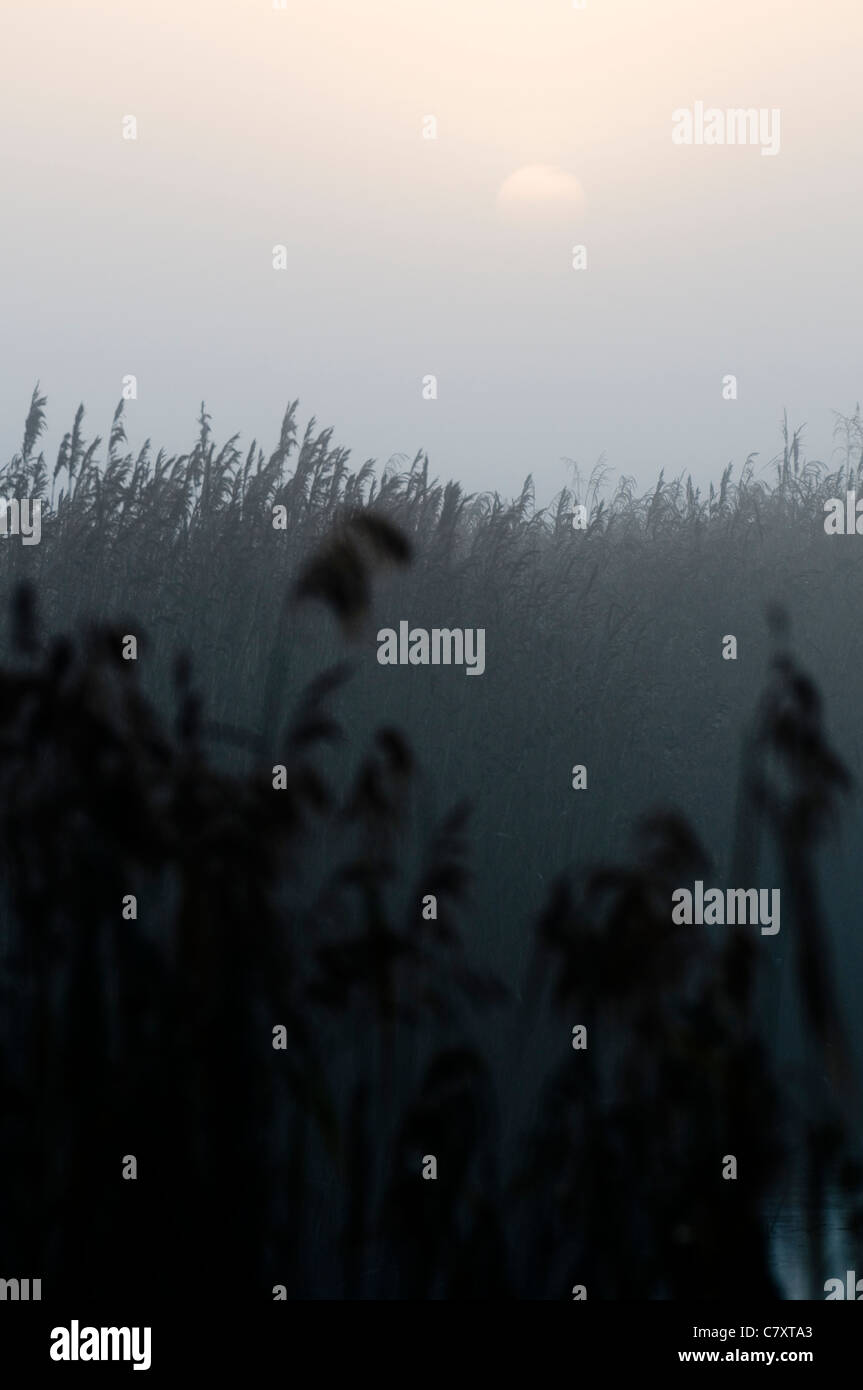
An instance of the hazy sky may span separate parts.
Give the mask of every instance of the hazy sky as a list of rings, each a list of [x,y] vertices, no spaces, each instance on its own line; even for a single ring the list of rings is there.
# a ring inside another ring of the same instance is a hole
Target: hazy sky
[[[0,52],[2,170],[0,416],[4,459],[17,447],[35,379],[48,396],[52,451],[83,400],[90,432],[105,432],[125,374],[138,377],[138,399],[127,406],[130,440],[187,449],[203,397],[220,438],[236,431],[273,445],[284,404],[293,396],[361,460],[427,447],[435,472],[509,494],[531,470],[543,499],[568,480],[563,455],[589,467],[604,450],[613,469],[649,483],[660,466],[704,480],[751,450],[774,453],[782,409],[807,426],[810,454],[829,452],[833,409],[852,410],[862,388],[860,252],[863,228],[863,17],[855,0],[722,0],[589,0],[581,11],[568,0],[289,0],[282,10],[263,0],[4,0]],[[674,145],[671,112],[696,105],[780,110],[780,153],[765,157],[757,145]],[[738,400],[722,400],[722,378],[737,376]],[[437,376],[438,399],[423,400],[422,378]],[[573,270],[573,245],[587,246],[587,269]],[[500,197],[505,180],[535,164],[551,172],[519,176]],[[287,270],[273,269],[274,245],[287,247]],[[137,118],[137,140],[122,138],[126,115]],[[436,118],[437,139],[423,139],[425,117]]]

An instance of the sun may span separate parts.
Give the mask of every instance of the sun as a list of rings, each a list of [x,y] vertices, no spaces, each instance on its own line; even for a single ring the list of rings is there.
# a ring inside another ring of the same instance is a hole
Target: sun
[[[517,217],[579,216],[583,211],[585,199],[581,184],[575,176],[558,166],[546,164],[532,164],[521,167],[506,178],[499,188],[496,201],[498,210],[505,215]]]

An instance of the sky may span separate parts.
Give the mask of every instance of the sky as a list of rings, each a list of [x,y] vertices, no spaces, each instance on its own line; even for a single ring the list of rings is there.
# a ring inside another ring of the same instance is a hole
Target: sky
[[[301,422],[313,414],[359,462],[428,450],[432,471],[475,490],[516,493],[530,471],[544,500],[570,480],[569,459],[588,472],[599,456],[647,489],[662,466],[670,477],[689,470],[702,486],[754,450],[765,465],[778,448],[780,418],[804,424],[809,456],[830,457],[834,411],[852,412],[861,392],[863,88],[859,75],[863,14],[852,0],[723,0],[585,0],[315,0],[75,0],[4,0],[0,33],[0,188],[0,425],[5,459],[17,448],[35,381],[47,396],[52,457],[80,401],[90,433],[106,433],[126,376],[136,377],[137,397],[125,406],[130,442],[188,449],[202,398],[220,440],[236,432],[273,447],[285,404],[299,396]],[[764,154],[759,143],[675,143],[673,113],[697,107],[779,112],[777,153]],[[284,269],[274,268],[274,246],[284,246]]]

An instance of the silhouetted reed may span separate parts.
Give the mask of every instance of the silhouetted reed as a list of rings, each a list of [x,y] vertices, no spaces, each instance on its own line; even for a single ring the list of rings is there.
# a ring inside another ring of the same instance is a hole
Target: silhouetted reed
[[[784,648],[777,651],[746,745],[738,799],[736,853],[753,881],[775,867],[793,898],[794,976],[772,965],[750,928],[678,928],[669,920],[672,889],[730,861],[734,827],[712,828],[713,862],[691,820],[667,809],[642,818],[630,859],[619,849],[635,782],[589,794],[608,838],[579,838],[548,788],[565,775],[578,718],[630,753],[687,751],[684,727],[673,739],[648,686],[594,711],[617,661],[631,669],[652,603],[673,592],[685,560],[704,605],[733,555],[745,573],[766,532],[787,561],[816,530],[818,497],[846,482],[801,465],[798,436],[787,439],[776,488],[724,477],[717,495],[663,482],[641,503],[624,484],[610,504],[594,499],[586,532],[571,530],[572,493],[537,513],[529,485],[512,505],[430,482],[424,455],[402,473],[353,472],[326,430],[297,441],[293,403],[274,453],[214,445],[205,409],[189,456],[123,455],[123,411],[115,413],[105,462],[83,438],[80,411],[53,473],[63,481],[36,548],[6,547],[0,563],[14,590],[0,691],[0,1245],[5,1269],[40,1276],[52,1290],[159,1289],[178,1298],[204,1280],[267,1300],[280,1284],[291,1298],[565,1298],[581,1283],[591,1298],[781,1297],[770,1238],[776,1204],[795,1175],[808,1190],[810,1297],[824,1284],[824,1212],[837,1189],[852,1212],[861,1195],[855,1050],[830,962],[844,944],[829,938],[814,853],[852,778],[824,732],[819,691]],[[483,699],[442,697],[447,739],[412,742],[380,685],[362,684],[373,591],[403,614],[484,621],[497,640],[497,666],[483,677]],[[35,457],[46,402],[35,392],[21,449],[6,472],[7,495],[48,496],[47,465]],[[474,923],[487,917],[502,856],[527,884],[504,906],[509,958]],[[781,980],[810,1070],[788,1076],[770,1009]],[[702,653],[703,689],[692,732],[726,702]],[[472,818],[453,767],[466,759],[481,805]],[[560,658],[565,623],[577,617],[578,663]],[[517,687],[540,644],[547,655],[531,689]],[[655,730],[653,744],[633,744],[634,710]],[[668,628],[656,638],[668,666],[681,638]],[[527,895],[545,900],[532,934],[525,931]],[[139,662],[122,660],[122,637],[139,634]],[[724,1154],[738,1156],[739,1181],[721,1179]],[[573,1025],[588,1027],[588,1049],[572,1050]],[[136,1182],[120,1177],[125,1154],[138,1158]],[[273,529],[274,505],[287,507],[288,530]],[[436,1181],[421,1177],[426,1155],[437,1159]],[[437,897],[437,919],[420,914],[427,894]],[[343,662],[342,635],[355,643],[353,666]],[[45,638],[45,626],[81,633]]]

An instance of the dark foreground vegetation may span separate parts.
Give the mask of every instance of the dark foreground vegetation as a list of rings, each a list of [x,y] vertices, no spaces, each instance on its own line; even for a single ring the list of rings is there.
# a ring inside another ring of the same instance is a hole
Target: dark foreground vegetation
[[[0,1274],[43,1277],[45,1292],[225,1288],[269,1301],[277,1285],[291,1298],[571,1298],[577,1284],[592,1298],[783,1297],[771,1229],[787,1192],[801,1193],[810,1235],[802,1272],[811,1298],[846,1267],[826,1244],[827,1213],[840,1204],[852,1263],[862,1217],[858,896],[837,829],[855,823],[854,786],[862,770],[857,692],[863,657],[854,629],[861,571],[856,539],[824,536],[823,502],[857,483],[863,434],[852,416],[836,470],[803,460],[798,436],[788,437],[770,483],[726,472],[716,492],[663,481],[641,500],[624,481],[608,501],[578,481],[540,512],[528,483],[515,503],[436,484],[422,455],[400,469],[354,471],[327,431],[296,437],[294,404],[274,452],[215,445],[204,410],[191,453],[128,456],[120,410],[105,448],[85,441],[80,411],[51,475],[38,449],[45,401],[34,392],[22,447],[3,473],[0,494],[46,499],[41,545],[0,542],[0,576],[10,603],[0,687]],[[672,927],[671,893],[695,880],[783,888],[782,934],[763,938],[754,927]],[[377,666],[375,631],[405,618],[417,626],[486,628],[486,672]],[[571,790],[573,764],[588,766],[588,790]],[[738,637],[738,661],[721,660],[722,636]],[[589,506],[588,529],[572,530],[575,503]],[[121,657],[126,635],[139,637],[138,661]],[[737,1157],[738,1180],[722,1179],[724,1156]],[[124,1156],[136,1155],[138,1179],[122,1179]],[[572,1049],[574,1026],[587,1027],[587,1049]],[[287,508],[287,529],[273,528],[273,506]]]

